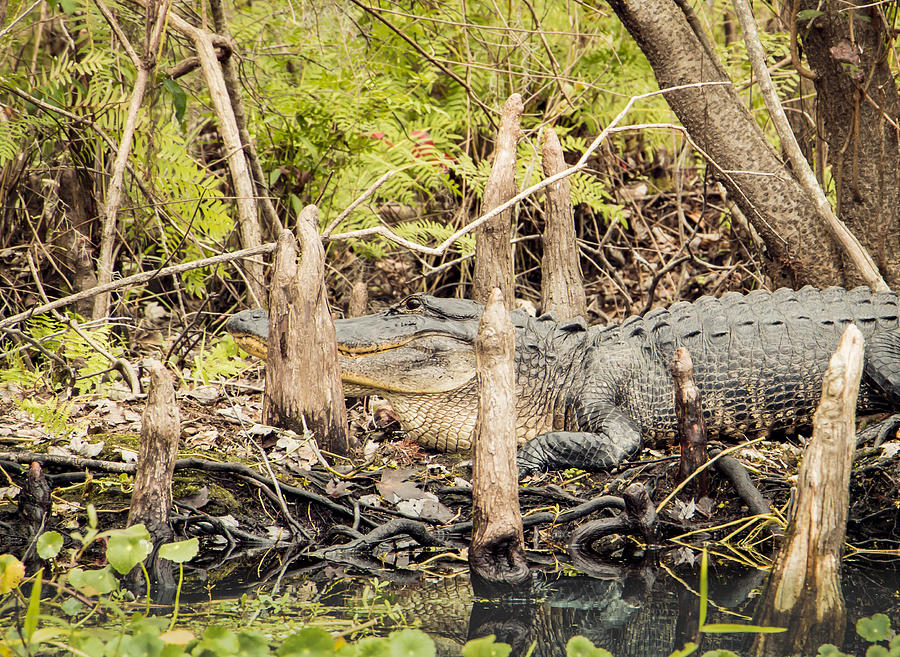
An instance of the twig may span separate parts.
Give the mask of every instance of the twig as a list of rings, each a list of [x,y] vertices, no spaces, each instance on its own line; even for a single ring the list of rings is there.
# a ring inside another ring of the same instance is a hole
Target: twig
[[[158,276],[181,274],[191,270],[273,252],[276,243],[267,243],[262,245],[230,253],[221,254],[216,256],[133,275],[128,277],[86,290],[77,293],[30,309],[7,318],[0,320],[0,329],[8,327],[30,318],[71,304],[84,299],[90,298],[102,293],[144,283]]]
[[[333,231],[352,211],[366,200],[382,185],[398,171],[392,170],[382,175],[379,179],[356,199],[330,223],[321,236],[323,240],[327,240]]]
[[[5,28],[0,32],[0,39],[19,22],[40,4],[44,0],[35,0],[35,2],[27,9],[23,12],[15,19]]]

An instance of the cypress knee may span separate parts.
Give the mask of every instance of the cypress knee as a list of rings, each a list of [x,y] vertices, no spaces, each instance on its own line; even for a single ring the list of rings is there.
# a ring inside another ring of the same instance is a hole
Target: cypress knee
[[[266,394],[263,410],[263,421],[269,424],[290,429],[302,434],[305,428],[310,430],[325,450],[339,454],[348,454],[350,446],[348,435],[347,417],[339,366],[334,325],[329,308],[324,281],[324,250],[317,231],[318,215],[317,207],[310,205],[303,210],[298,219],[297,232],[302,250],[302,255],[298,266],[296,242],[290,231],[283,231],[279,236],[270,296],[270,323],[266,375]]]
[[[516,408],[514,358],[514,333],[500,289],[495,288],[490,296],[482,317],[475,343],[476,373],[479,393],[478,412],[473,455],[473,537],[468,556],[474,585],[489,588],[518,588],[527,584],[530,578],[524,555],[523,527],[518,497],[518,477],[516,465]]]

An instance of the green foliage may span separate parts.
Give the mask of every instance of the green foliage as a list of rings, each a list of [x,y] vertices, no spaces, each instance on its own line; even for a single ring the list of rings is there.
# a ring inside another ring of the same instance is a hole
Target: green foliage
[[[205,383],[223,378],[233,377],[247,369],[248,365],[246,361],[239,356],[239,348],[230,334],[215,338],[210,349],[205,343],[201,344],[196,355],[193,360],[193,375]]]
[[[46,314],[28,320],[24,332],[47,351],[63,359],[76,376],[72,384],[77,394],[101,393],[107,383],[107,378],[97,375],[110,369],[110,361],[90,344],[82,335]],[[0,382],[17,384],[25,388],[34,388],[48,383],[69,384],[55,361],[44,358],[43,354],[27,345],[7,352],[4,356],[6,367],[0,369]],[[122,355],[124,349],[108,324],[98,328],[80,329],[108,353],[117,357]],[[68,413],[64,405],[60,408],[47,407],[35,401],[24,400],[20,405],[39,420],[48,424],[55,416],[60,422],[68,422]],[[29,366],[23,361],[20,351],[27,347],[33,355],[33,365]],[[63,427],[57,426],[51,433],[59,434]],[[47,376],[48,370],[54,376]]]
[[[581,636],[571,637],[566,646],[566,653],[567,657],[612,657],[611,653],[604,649],[595,647],[591,641]]]
[[[48,434],[58,439],[62,439],[69,435],[74,428],[70,418],[72,407],[72,401],[62,401],[54,397],[44,402],[31,398],[25,398],[17,402],[18,406],[25,411],[37,422],[41,423],[43,430]]]
[[[469,641],[463,648],[462,653],[462,657],[507,657],[511,651],[511,645],[496,642],[494,634],[487,636]],[[567,645],[567,653],[568,657],[576,657],[569,652]],[[569,645],[573,642],[570,640]]]

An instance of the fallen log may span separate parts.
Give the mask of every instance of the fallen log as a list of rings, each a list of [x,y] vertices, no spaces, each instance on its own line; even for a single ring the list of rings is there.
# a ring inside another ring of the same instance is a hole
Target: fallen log
[[[787,528],[784,546],[777,557],[756,614],[756,624],[787,627],[788,631],[781,634],[760,634],[754,642],[753,655],[814,654],[822,643],[841,644],[844,635],[846,615],[841,586],[841,559],[848,515],[850,474],[856,442],[855,412],[858,389],[863,363],[863,336],[855,326],[850,325],[846,330],[824,376],[822,398],[814,417],[813,434],[799,471],[795,512]]]

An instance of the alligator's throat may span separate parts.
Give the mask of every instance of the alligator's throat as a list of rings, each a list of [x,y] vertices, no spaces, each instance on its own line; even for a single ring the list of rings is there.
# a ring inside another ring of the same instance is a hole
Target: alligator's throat
[[[477,420],[478,402],[475,381],[462,387],[445,393],[424,394],[382,393],[390,403],[404,431],[421,445],[442,452],[463,452],[471,449]],[[517,404],[516,431],[517,443],[521,444],[542,433],[552,430],[554,424],[552,412],[517,390]]]

